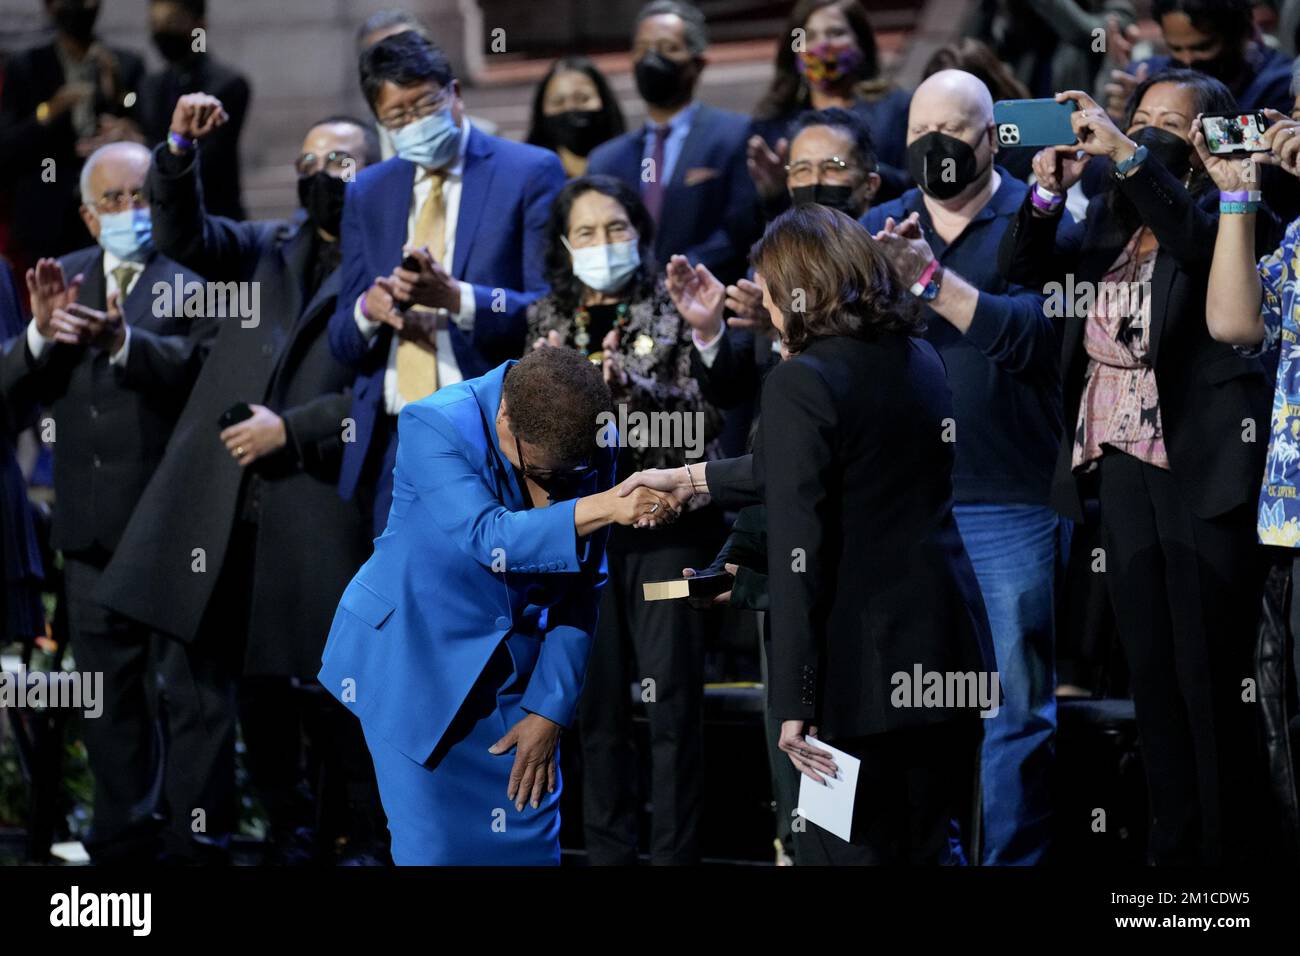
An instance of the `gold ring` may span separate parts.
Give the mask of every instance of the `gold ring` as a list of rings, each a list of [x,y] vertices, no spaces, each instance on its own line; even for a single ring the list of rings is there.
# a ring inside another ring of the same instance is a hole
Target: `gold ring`
[[[242,445],[236,447],[235,452],[237,457],[242,457],[244,453],[244,448]]]

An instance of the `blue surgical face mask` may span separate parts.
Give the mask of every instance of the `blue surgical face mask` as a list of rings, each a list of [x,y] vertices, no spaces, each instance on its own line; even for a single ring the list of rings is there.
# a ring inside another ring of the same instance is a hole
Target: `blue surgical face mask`
[[[120,259],[139,262],[145,259],[153,250],[151,217],[149,209],[130,209],[120,212],[99,214],[100,228],[98,242],[102,248]]]
[[[396,155],[419,166],[430,169],[438,169],[453,163],[459,151],[461,128],[453,120],[451,108],[447,107],[391,132],[391,138]]]
[[[597,292],[608,293],[620,289],[641,264],[637,239],[621,242],[573,249],[566,240],[562,239],[572,256],[574,276],[587,287]]]

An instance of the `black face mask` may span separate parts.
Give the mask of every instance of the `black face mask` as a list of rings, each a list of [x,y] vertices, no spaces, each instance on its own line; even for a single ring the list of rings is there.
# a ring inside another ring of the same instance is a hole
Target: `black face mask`
[[[76,2],[69,2],[63,4],[53,15],[54,22],[59,31],[77,41],[84,43],[88,42],[94,37],[94,28],[98,13],[98,6],[88,7]]]
[[[1150,155],[1154,158],[1177,179],[1182,180],[1190,169],[1191,145],[1170,131],[1156,127],[1146,126],[1133,135],[1134,142],[1146,147]]]
[[[579,156],[587,156],[593,148],[607,139],[606,131],[598,121],[601,115],[600,110],[573,110],[543,117],[543,129],[551,142],[570,151]]]
[[[945,200],[956,196],[973,183],[981,174],[973,147],[964,141],[935,130],[919,138],[907,147],[908,170],[913,179],[926,194],[936,199]]]
[[[686,65],[668,59],[655,51],[650,51],[635,64],[634,72],[637,89],[645,102],[653,106],[670,107],[685,101],[689,96],[685,75]]]
[[[330,175],[323,170],[298,179],[298,194],[300,203],[316,226],[335,237],[339,236],[344,204],[346,184],[344,180]]]
[[[837,210],[855,218],[859,217],[858,204],[854,198],[855,190],[853,186],[824,184],[819,183],[792,188],[790,192],[792,201],[795,206],[802,206],[808,204],[816,204]]]
[[[188,60],[192,53],[192,44],[190,35],[177,31],[159,31],[152,34],[153,43],[162,57],[169,63],[179,63]]]

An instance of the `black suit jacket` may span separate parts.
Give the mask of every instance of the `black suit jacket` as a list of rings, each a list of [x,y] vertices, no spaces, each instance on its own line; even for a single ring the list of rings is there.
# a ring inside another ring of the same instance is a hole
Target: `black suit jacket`
[[[182,94],[205,92],[219,98],[229,115],[229,121],[203,139],[198,148],[204,158],[200,173],[205,207],[209,214],[237,219],[245,218],[241,198],[239,141],[251,97],[250,85],[242,75],[206,54],[196,54],[192,62],[180,67],[170,65],[158,72],[147,75],[141,82],[137,107],[139,122],[150,146],[165,142],[176,103]]]
[[[112,552],[159,461],[202,362],[214,326],[210,318],[156,317],[154,284],[198,281],[198,276],[158,253],[151,257],[123,303],[124,316],[132,331],[125,366],[111,366],[107,352],[89,347],[50,343],[37,360],[28,348],[25,332],[8,340],[0,357],[0,389],[9,402],[31,401],[51,409],[55,423],[53,478],[56,496],[51,545],[67,552]],[[67,277],[85,274],[78,301],[96,309],[105,308],[105,285],[101,250],[96,246],[67,255],[62,262]]]
[[[198,161],[179,161],[159,145],[149,180],[156,240],[165,251],[216,281],[255,283],[260,292],[258,323],[248,327],[236,318],[223,323],[166,452],[98,587],[102,603],[156,630],[187,641],[196,638],[227,554],[235,520],[251,516],[249,498],[255,495],[257,525],[247,671],[305,677],[315,675],[331,619],[345,587],[370,550],[359,504],[339,499],[336,488],[353,373],[332,357],[326,332],[341,282],[337,268],[313,289],[311,267],[313,227],[301,217],[290,221],[238,222],[205,214],[196,183]],[[218,420],[227,408],[238,402],[267,405],[284,419],[287,437],[286,447],[243,470],[220,442]],[[208,574],[190,574],[187,556],[193,547],[205,548]]]
[[[1151,320],[1149,357],[1156,379],[1164,436],[1172,477],[1197,516],[1211,518],[1257,500],[1270,427],[1272,376],[1261,362],[1209,337],[1205,318],[1207,283],[1217,234],[1218,190],[1210,187],[1194,196],[1154,158],[1148,158],[1131,176],[1116,181],[1115,187],[1127,196],[1160,245],[1150,285]],[[1044,288],[1050,296],[1058,291],[1063,308],[1082,283],[1099,283],[1129,240],[1107,209],[1105,197],[1096,197],[1083,223],[1059,228],[1060,217],[1034,217],[1028,199],[1004,236],[999,255],[1001,270],[1010,281]],[[1083,489],[1072,467],[1073,447],[1089,358],[1084,345],[1086,309],[1070,308],[1064,318],[1062,357],[1064,429],[1053,480],[1051,504],[1073,520],[1083,520]],[[1276,219],[1266,211],[1258,217],[1257,249],[1273,249],[1279,239]]]
[[[0,178],[13,191],[13,229],[16,242],[32,261],[41,256],[58,256],[84,246],[92,241],[79,216],[79,175],[83,161],[76,154],[77,137],[69,111],[47,125],[37,123],[36,108],[66,82],[54,43],[18,52],[6,63],[0,105]],[[143,60],[127,50],[111,49],[117,60],[118,98],[109,103],[97,89],[95,112],[134,117],[137,91],[144,74]],[[54,159],[54,181],[49,181],[45,160]]]
[[[895,674],[973,672],[991,670],[994,658],[984,603],[952,513],[953,445],[943,440],[945,420],[954,414],[945,370],[936,350],[922,339],[888,335],[872,343],[840,336],[821,339],[770,372],[763,389],[760,426],[753,456],[707,464],[709,491],[726,506],[766,503],[768,534],[768,581],[772,628],[769,699],[774,717],[810,721],[827,737],[851,737],[937,722],[973,713],[948,707],[903,708],[892,704]]]

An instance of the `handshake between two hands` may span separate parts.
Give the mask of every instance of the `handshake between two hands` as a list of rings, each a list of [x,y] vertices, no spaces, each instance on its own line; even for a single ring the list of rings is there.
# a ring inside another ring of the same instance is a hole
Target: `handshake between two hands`
[[[687,467],[670,469],[646,469],[635,473],[609,491],[612,498],[612,518],[615,523],[638,528],[655,528],[673,523],[680,515],[682,506],[697,493]]]

